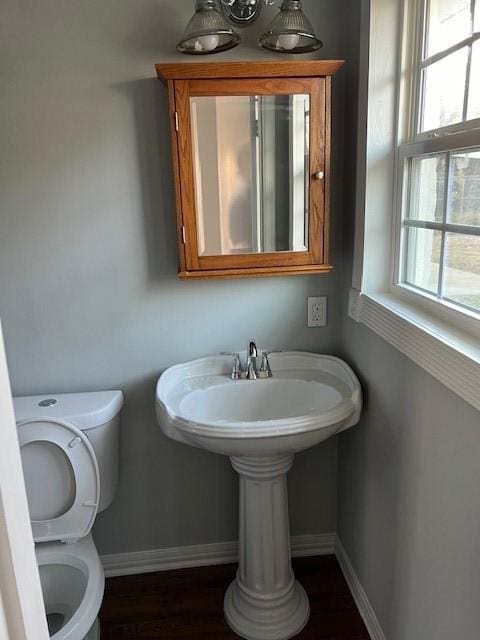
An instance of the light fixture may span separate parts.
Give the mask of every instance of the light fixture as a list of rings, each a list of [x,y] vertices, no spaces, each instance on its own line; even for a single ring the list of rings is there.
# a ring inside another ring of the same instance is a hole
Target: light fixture
[[[186,28],[183,38],[177,46],[178,50],[183,53],[197,55],[211,54],[226,51],[238,45],[241,39],[234,29],[228,24],[227,20],[235,26],[246,27],[253,23],[259,16],[263,7],[275,4],[279,0],[196,0],[195,13]],[[273,20],[268,29],[258,40],[259,46],[269,50],[281,53],[299,54],[312,52],[322,47],[323,43],[317,38],[310,22],[303,12],[301,0],[283,0],[279,14]]]
[[[195,13],[187,26],[183,37],[177,46],[177,50],[183,53],[195,55],[201,55],[217,53],[228,50],[236,46],[240,41],[240,37],[227,23],[225,19],[221,14],[218,9],[216,0],[196,0],[195,9]]]
[[[253,23],[259,16],[264,5],[269,6],[274,4],[279,0],[221,0],[221,6],[223,13],[228,20],[237,26],[244,27]]]
[[[300,0],[284,0],[279,13],[274,19],[265,33],[259,38],[258,43],[262,48],[281,53],[296,54],[308,53],[321,48],[323,44],[316,36],[313,27],[308,19],[302,11],[302,5]]]

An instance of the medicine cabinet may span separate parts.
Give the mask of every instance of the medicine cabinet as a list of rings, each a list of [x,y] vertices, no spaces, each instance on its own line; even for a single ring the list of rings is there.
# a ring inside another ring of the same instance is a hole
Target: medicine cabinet
[[[331,78],[344,61],[308,61],[292,62],[277,61],[271,62],[156,64],[157,73],[168,89],[177,216],[180,278],[213,278],[322,273],[330,271],[329,254],[329,209]]]

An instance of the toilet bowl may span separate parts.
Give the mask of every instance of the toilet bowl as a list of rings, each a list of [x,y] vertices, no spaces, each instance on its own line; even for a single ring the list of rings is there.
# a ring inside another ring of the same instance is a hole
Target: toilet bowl
[[[13,399],[32,528],[48,626],[51,640],[98,640],[100,633],[97,616],[102,602],[105,582],[103,568],[90,532],[98,512],[107,508],[113,499],[118,480],[118,415],[124,400],[120,391],[79,394],[63,394],[48,398],[38,396]]]
[[[36,555],[51,640],[68,640],[88,637],[101,605],[104,589],[104,572],[97,552],[91,536],[87,537],[74,544],[54,543],[44,543],[37,546]]]

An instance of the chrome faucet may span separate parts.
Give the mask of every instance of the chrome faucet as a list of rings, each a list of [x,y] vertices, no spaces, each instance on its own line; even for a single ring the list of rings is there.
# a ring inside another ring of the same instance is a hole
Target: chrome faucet
[[[222,352],[221,355],[228,355],[233,357],[233,365],[230,377],[234,380],[245,379],[252,380],[268,378],[272,378],[272,371],[269,360],[270,353],[278,353],[282,350],[266,351],[262,351],[262,360],[260,369],[257,368],[257,362],[258,352],[256,344],[252,339],[249,344],[247,350],[247,356],[245,369],[242,368],[239,352]]]
[[[257,348],[255,343],[252,339],[249,344],[247,351],[247,358],[245,371],[246,375],[246,379],[253,380],[257,380],[257,368],[256,359],[258,355]]]

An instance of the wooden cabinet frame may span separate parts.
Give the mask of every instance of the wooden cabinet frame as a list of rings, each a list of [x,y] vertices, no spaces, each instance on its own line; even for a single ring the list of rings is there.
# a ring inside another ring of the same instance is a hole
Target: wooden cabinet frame
[[[209,278],[304,274],[328,272],[332,267],[329,262],[330,157],[331,77],[342,65],[344,61],[309,61],[291,62],[261,62],[158,64],[156,68],[159,77],[168,87],[177,216],[180,265],[179,278]],[[310,178],[309,191],[308,250],[303,252],[285,252],[200,256],[198,251],[193,149],[191,130],[190,98],[198,96],[286,95],[305,94],[310,96]]]

